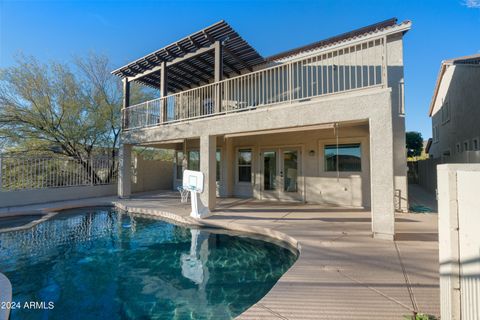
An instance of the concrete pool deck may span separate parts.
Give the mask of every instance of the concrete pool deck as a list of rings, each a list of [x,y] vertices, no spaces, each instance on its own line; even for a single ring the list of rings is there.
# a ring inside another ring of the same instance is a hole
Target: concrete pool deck
[[[280,279],[270,292],[238,318],[243,319],[403,319],[405,315],[412,315],[414,310],[439,317],[439,296],[437,216],[429,214],[398,214],[396,218],[396,241],[372,239],[370,228],[370,212],[366,210],[330,207],[306,204],[269,202],[247,199],[219,199],[218,208],[211,217],[204,219],[204,224],[232,229],[268,234],[293,244],[298,242],[301,251],[298,260]],[[133,212],[165,216],[180,221],[192,222],[189,216],[190,208],[188,204],[180,204],[178,193],[170,192],[160,192],[132,196],[129,200],[114,197],[98,198],[63,202],[18,208],[23,212],[58,210],[63,208],[114,203]],[[9,209],[10,214],[16,211]]]

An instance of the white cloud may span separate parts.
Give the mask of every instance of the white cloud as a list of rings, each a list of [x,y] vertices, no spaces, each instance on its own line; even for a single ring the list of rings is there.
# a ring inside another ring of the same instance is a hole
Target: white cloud
[[[471,8],[479,8],[480,10],[480,0],[465,0],[463,3],[466,7]]]

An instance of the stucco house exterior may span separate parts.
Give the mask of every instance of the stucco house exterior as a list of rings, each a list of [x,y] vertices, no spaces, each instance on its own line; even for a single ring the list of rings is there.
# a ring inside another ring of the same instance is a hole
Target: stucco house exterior
[[[247,197],[275,201],[294,201],[352,208],[370,208],[372,213],[372,233],[377,238],[394,239],[394,212],[407,210],[407,195],[403,74],[403,36],[411,27],[409,20],[398,24],[396,18],[381,22],[268,57],[263,57],[226,22],[221,21],[179,40],[112,72],[123,79],[124,86],[123,131],[121,136],[118,196],[129,197],[131,190],[131,148],[137,145],[171,149],[175,150],[174,190],[180,184],[184,169],[199,170],[205,174],[204,191],[200,197],[203,204],[211,210],[215,208],[217,197]],[[160,98],[135,105],[129,105],[130,84],[132,80],[160,90]]]
[[[480,151],[480,54],[479,54],[442,61],[428,115],[432,118],[432,140],[429,145],[428,152],[431,158],[443,158],[443,162],[479,162],[477,161],[469,161],[463,157],[471,151]],[[476,155],[471,152],[471,156]]]

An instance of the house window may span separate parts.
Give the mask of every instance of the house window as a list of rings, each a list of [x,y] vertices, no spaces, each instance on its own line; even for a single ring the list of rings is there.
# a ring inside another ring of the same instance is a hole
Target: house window
[[[181,180],[183,179],[183,163],[184,153],[181,151],[177,151],[176,154],[176,179]]]
[[[216,181],[220,181],[221,177],[221,151],[222,150],[218,149],[216,151]]]
[[[238,158],[237,162],[238,168],[238,181],[241,182],[251,182],[252,162],[252,150],[250,149],[239,149],[238,152]]]
[[[342,144],[340,145],[325,145],[324,150],[324,161],[325,171],[329,172],[334,171],[358,172],[361,171],[361,148],[360,144]]]
[[[433,139],[434,143],[438,143],[439,141],[439,129],[438,125],[437,125],[433,127]]]
[[[441,109],[442,111],[441,116],[442,114],[442,124],[444,124],[450,120],[450,108],[448,102],[444,103],[444,104]]]
[[[200,152],[197,150],[190,150],[192,151],[188,151],[188,169],[191,170],[196,171],[200,171]]]
[[[456,152],[459,153],[461,152],[461,146],[458,142],[456,145]]]
[[[464,141],[463,148],[464,151],[468,151],[469,149],[469,142],[468,141]]]
[[[474,151],[479,150],[479,140],[476,138],[472,140],[472,147]]]

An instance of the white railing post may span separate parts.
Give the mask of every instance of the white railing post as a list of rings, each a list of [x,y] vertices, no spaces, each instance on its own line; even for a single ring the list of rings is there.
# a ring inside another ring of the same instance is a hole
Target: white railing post
[[[289,96],[289,102],[292,103],[293,97],[293,77],[292,66],[292,62],[289,62],[288,67],[288,78],[289,90],[288,88]]]
[[[93,187],[94,183],[94,160],[92,156],[91,156],[89,160],[90,162],[90,174],[91,184]]]
[[[150,113],[149,115],[150,110],[149,106],[150,102],[147,102],[146,105],[146,121],[145,126],[149,126],[150,123],[149,118]]]
[[[0,193],[2,190],[3,186],[2,181],[3,183],[2,167],[3,169],[2,162],[2,155],[0,155]]]

